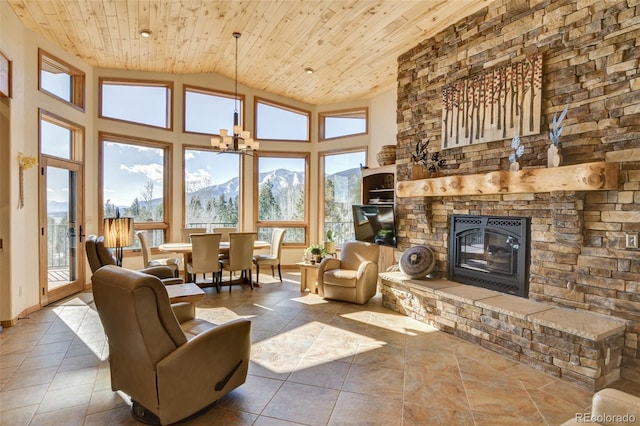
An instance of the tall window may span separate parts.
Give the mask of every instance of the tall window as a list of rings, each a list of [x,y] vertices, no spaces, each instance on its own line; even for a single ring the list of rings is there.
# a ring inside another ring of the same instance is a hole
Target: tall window
[[[198,227],[202,228],[231,227],[238,228],[239,220],[240,155],[227,153],[219,153],[209,150],[191,147],[184,149],[184,177],[185,227],[189,228]]]
[[[100,117],[113,119],[167,129],[172,129],[172,101],[173,83],[165,81],[117,80],[100,78]]]
[[[102,189],[101,187],[102,217],[114,217],[118,209],[121,216],[134,217],[134,226],[136,230],[141,229],[152,231],[154,247],[166,240],[166,233],[169,228],[169,218],[170,206],[169,201],[171,144],[106,134],[100,134]],[[136,245],[140,244],[136,239]]]
[[[60,100],[80,110],[84,110],[85,94],[85,73],[63,61],[39,49],[39,90]]]
[[[256,97],[255,100],[255,118],[256,122],[255,127],[256,139],[265,140],[278,140],[310,142],[310,113],[305,111]]]
[[[255,216],[259,239],[269,240],[272,228],[277,227],[286,228],[285,241],[291,244],[305,245],[307,239],[308,197],[308,181],[309,155],[305,153],[266,153],[260,151],[254,163],[255,167],[255,186],[257,192],[254,198]]]
[[[368,117],[368,108],[363,108],[319,113],[319,140],[324,140],[341,137],[358,135],[367,133]]]
[[[233,129],[233,114],[236,107],[236,102],[233,94],[218,92],[202,88],[191,86],[184,86],[184,103],[185,107],[184,124],[184,131],[191,133],[198,133],[215,135],[219,134],[219,129]],[[239,114],[239,124],[243,128],[244,118],[244,95],[238,95],[237,107]]]
[[[323,208],[324,228],[321,235],[326,235],[327,230],[333,230],[338,247],[344,242],[354,240],[354,232],[352,216],[352,205],[361,203],[361,178],[360,165],[366,164],[366,150],[325,154],[321,155],[324,189],[321,193],[321,197]]]

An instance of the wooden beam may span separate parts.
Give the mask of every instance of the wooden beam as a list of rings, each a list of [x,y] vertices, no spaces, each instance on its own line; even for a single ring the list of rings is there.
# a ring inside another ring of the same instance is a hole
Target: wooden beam
[[[448,196],[481,195],[548,192],[555,191],[578,191],[609,190],[618,189],[618,163],[595,162],[551,168],[535,168],[516,171],[500,171],[471,175],[460,175],[410,181],[402,181],[397,183],[396,197],[425,197]]]

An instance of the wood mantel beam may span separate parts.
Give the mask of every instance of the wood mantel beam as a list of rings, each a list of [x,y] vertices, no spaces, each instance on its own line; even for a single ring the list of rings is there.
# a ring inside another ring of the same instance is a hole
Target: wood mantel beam
[[[559,191],[576,191],[613,190],[618,188],[618,163],[595,162],[551,168],[535,168],[516,171],[499,171],[482,174],[449,176],[443,177],[410,181],[401,181],[397,183],[396,197],[430,197],[503,194],[532,193]]]

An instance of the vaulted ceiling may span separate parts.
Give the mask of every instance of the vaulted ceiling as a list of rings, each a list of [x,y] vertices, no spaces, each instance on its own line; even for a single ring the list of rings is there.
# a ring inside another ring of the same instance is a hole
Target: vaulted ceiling
[[[371,97],[396,87],[397,59],[399,55],[460,19],[490,4],[489,0],[148,0],[7,0],[24,25],[94,67],[174,73],[178,74],[211,72],[234,78],[235,41],[232,32],[243,33],[238,40],[238,79],[241,84],[312,104],[329,104]],[[142,29],[152,30],[152,37],[144,38],[138,33]],[[313,74],[305,73],[306,67],[315,70]]]

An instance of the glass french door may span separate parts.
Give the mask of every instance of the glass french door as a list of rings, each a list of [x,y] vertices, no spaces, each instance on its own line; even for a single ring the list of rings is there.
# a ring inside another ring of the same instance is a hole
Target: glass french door
[[[43,306],[80,291],[84,288],[84,263],[83,206],[83,176],[82,165],[75,162],[42,155],[40,163],[40,271],[41,305]]]

